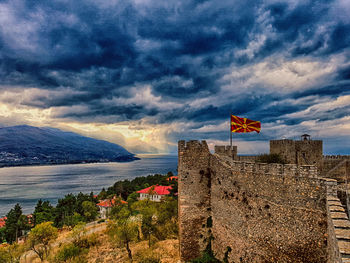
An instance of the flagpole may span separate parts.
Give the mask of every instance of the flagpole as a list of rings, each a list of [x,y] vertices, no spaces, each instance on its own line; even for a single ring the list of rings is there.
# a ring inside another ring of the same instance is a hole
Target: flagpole
[[[232,134],[231,125],[231,121],[232,111],[230,114],[229,128],[230,132],[230,146],[232,149]]]

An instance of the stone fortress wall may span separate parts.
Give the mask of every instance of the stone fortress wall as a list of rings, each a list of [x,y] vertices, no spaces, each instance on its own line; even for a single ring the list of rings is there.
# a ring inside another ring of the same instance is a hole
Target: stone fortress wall
[[[343,207],[337,196],[337,180],[320,178],[317,166],[292,164],[282,165],[236,161],[237,147],[215,147],[215,154],[211,154],[205,141],[180,141],[178,146],[179,154],[178,172],[179,176],[179,223],[181,260],[186,261],[199,256],[207,247],[210,242],[216,257],[223,261],[232,262],[345,262],[350,255],[350,250],[348,246],[350,239],[350,225]]]

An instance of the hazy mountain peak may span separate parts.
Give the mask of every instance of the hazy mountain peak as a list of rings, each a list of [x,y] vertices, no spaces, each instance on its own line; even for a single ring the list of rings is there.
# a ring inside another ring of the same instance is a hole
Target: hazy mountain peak
[[[79,134],[49,127],[35,127],[27,125],[16,126],[0,128],[0,165],[4,166],[9,165],[44,164],[55,164],[70,163],[91,162],[114,161],[129,161],[137,159],[134,155],[119,145],[104,141],[83,136]]]

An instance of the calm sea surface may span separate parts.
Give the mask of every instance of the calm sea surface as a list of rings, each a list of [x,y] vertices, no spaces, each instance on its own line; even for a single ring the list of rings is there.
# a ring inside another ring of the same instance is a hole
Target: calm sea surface
[[[112,185],[117,181],[127,179],[132,179],[136,177],[157,173],[164,174],[170,171],[176,173],[177,165],[177,156],[173,155],[150,155],[137,155],[142,160],[124,163],[105,163],[83,164],[65,165],[43,166],[35,166],[0,168],[0,217],[6,215],[9,210],[17,203],[21,205],[24,213],[28,214],[33,212],[38,199],[49,200],[52,204],[56,205],[58,199],[69,193],[89,193],[92,191],[97,194],[103,187],[107,188]]]

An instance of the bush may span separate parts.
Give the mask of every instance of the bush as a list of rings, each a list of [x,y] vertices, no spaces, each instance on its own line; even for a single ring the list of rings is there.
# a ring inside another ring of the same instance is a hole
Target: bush
[[[9,254],[7,249],[4,247],[0,247],[0,262],[6,263],[8,262],[12,262],[10,261],[11,259],[10,254]]]
[[[137,261],[137,262],[148,263],[160,263],[161,261],[160,256],[151,249],[145,249],[138,252],[135,257]]]
[[[87,262],[86,256],[82,254],[86,254],[87,253],[87,249],[81,248],[72,243],[68,243],[61,247],[57,253],[55,258],[55,262],[65,262],[69,260],[70,262],[74,262],[79,263]]]
[[[90,235],[87,238],[88,247],[91,248],[89,247],[97,246],[99,244],[98,235],[99,234],[94,233]]]
[[[97,234],[92,234],[89,236],[85,236],[74,242],[72,243],[76,244],[74,245],[80,248],[84,248],[89,249],[89,248],[97,245],[98,243],[98,241]]]
[[[207,252],[206,250],[202,255],[202,256],[191,261],[191,263],[222,263],[217,259],[212,255],[213,254]]]
[[[265,163],[275,163],[284,164],[286,163],[284,159],[278,154],[261,154],[263,155],[259,155],[256,161],[256,162]]]

